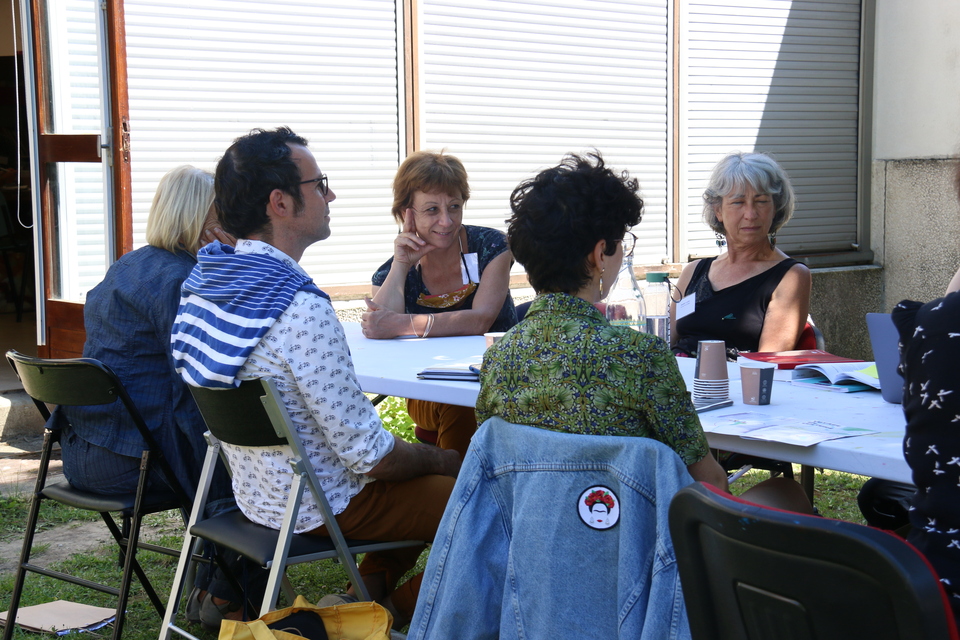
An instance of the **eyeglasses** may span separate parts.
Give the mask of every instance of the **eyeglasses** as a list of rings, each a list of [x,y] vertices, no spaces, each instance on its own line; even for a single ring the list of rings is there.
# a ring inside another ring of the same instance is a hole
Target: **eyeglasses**
[[[328,194],[328,180],[327,176],[320,174],[322,175],[318,178],[303,181],[299,183],[300,185],[312,183],[317,183],[317,188],[324,197]]]
[[[627,231],[621,241],[624,258],[632,256],[637,239],[634,233]]]

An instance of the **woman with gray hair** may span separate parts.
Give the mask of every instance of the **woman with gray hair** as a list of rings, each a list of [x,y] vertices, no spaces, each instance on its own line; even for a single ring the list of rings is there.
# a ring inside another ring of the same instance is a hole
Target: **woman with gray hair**
[[[684,268],[677,286],[684,301],[672,306],[673,350],[678,355],[695,356],[699,340],[724,340],[731,359],[740,351],[781,351],[794,349],[807,318],[811,288],[811,276],[807,267],[790,258],[776,247],[776,234],[792,216],[795,198],[789,179],[781,167],[770,157],[761,153],[734,153],[721,160],[714,169],[704,196],[703,220],[717,235],[718,247],[726,246],[727,251],[716,257],[693,261]]]

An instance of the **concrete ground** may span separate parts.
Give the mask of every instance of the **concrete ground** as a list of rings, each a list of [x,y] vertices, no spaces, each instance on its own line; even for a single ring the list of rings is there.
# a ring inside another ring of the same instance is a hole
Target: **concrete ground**
[[[2,356],[11,349],[30,355],[37,355],[36,324],[35,315],[32,311],[24,314],[23,321],[18,323],[14,313],[0,313],[0,453],[6,443],[23,450],[13,442],[23,438],[42,437],[43,427],[43,420],[33,403],[25,394],[13,370]]]
[[[12,497],[31,494],[36,480],[36,475],[39,464],[40,452],[42,445],[42,437],[16,437],[4,442],[0,442],[0,498]],[[48,482],[58,482],[63,479],[61,462],[59,458],[59,449],[57,448],[51,461],[48,473]]]
[[[29,355],[36,355],[36,317],[34,312],[25,312],[22,322],[17,323],[15,313],[0,313],[0,355],[5,354],[8,350],[13,349]],[[12,369],[3,358],[0,362],[0,393],[15,389],[22,388]]]
[[[25,395],[14,372],[5,360],[0,357],[0,497],[28,494],[33,490],[42,442],[42,418],[37,410]],[[0,313],[0,355],[11,349],[32,355],[36,355],[36,327],[35,314],[29,312],[24,314],[23,321],[18,323],[13,313]],[[56,480],[61,477],[59,455],[50,463],[51,479]]]

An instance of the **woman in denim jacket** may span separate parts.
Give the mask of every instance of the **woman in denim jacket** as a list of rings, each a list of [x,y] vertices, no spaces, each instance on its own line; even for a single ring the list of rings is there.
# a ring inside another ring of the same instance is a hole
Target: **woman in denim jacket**
[[[124,255],[109,268],[103,280],[87,294],[84,309],[86,339],[82,356],[100,360],[117,373],[173,468],[179,482],[189,491],[195,486],[206,446],[203,439],[204,423],[186,385],[173,369],[169,334],[179,303],[181,285],[196,263],[196,256],[213,203],[213,176],[208,172],[186,165],[168,172],[161,180],[151,206],[146,233],[148,245]],[[146,445],[120,403],[102,406],[63,408],[63,432],[61,440],[64,474],[74,487],[102,494],[135,492],[139,476],[140,456]],[[151,484],[164,481],[162,474],[155,468]]]
[[[187,386],[173,368],[170,336],[180,299],[180,287],[193,268],[199,247],[216,239],[233,245],[235,239],[219,229],[213,209],[214,194],[212,173],[190,166],[179,166],[162,177],[151,206],[146,229],[147,245],[124,255],[109,268],[103,280],[87,294],[84,309],[86,339],[82,356],[101,360],[117,374],[152,433],[182,487],[193,497],[206,449],[203,434],[207,429]],[[109,405],[62,407],[50,419],[62,429],[61,444],[64,475],[75,488],[101,494],[123,494],[135,492],[139,478],[140,456],[146,445],[120,402]],[[215,477],[208,509],[211,515],[236,508],[228,476],[221,468]],[[196,580],[223,600],[236,598],[222,577],[212,584],[213,576],[202,570]],[[187,616],[193,621],[200,620],[199,590],[192,594]],[[154,466],[149,481],[151,490],[163,490],[164,475]],[[218,625],[221,615],[214,613],[207,617]]]

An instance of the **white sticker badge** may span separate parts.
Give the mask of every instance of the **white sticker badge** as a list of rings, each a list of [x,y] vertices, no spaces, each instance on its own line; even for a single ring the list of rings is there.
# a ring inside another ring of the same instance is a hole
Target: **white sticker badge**
[[[467,254],[462,254],[461,269],[462,282],[466,285],[470,282],[479,283],[480,279],[478,253],[469,253]]]
[[[678,320],[694,312],[696,303],[696,293],[691,293],[680,300],[676,305],[676,312],[675,319]]]
[[[601,530],[609,529],[618,523],[620,512],[620,505],[619,500],[615,493],[607,487],[599,485],[589,488],[580,495],[578,502],[578,512],[581,519],[586,525],[594,529]]]

